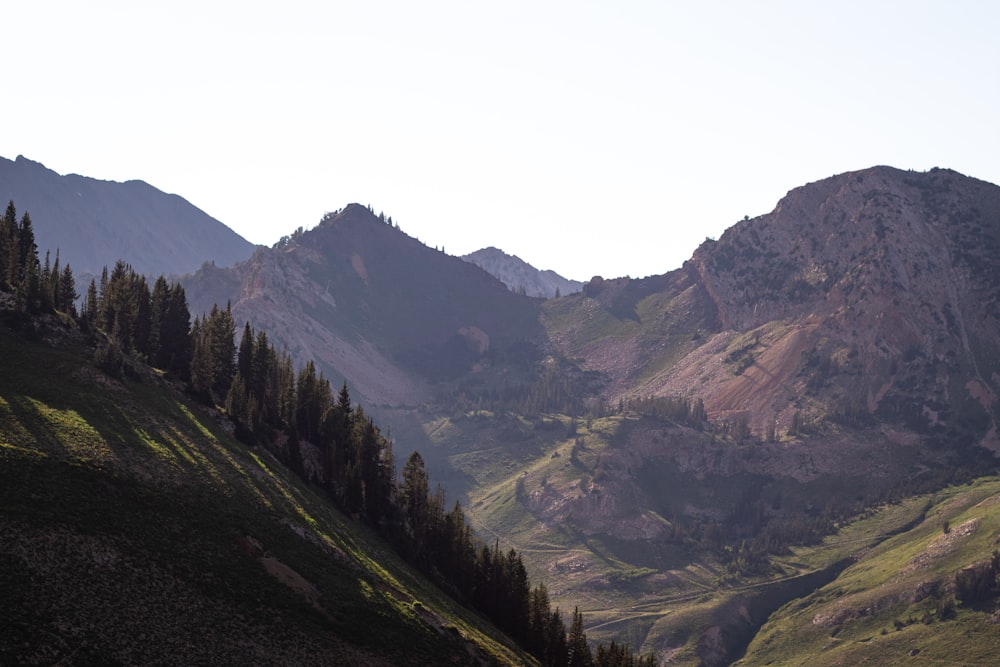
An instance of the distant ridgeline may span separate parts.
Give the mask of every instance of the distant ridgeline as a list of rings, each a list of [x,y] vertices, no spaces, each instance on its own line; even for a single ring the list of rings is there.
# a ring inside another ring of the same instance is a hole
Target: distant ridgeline
[[[40,263],[30,216],[25,212],[18,221],[14,202],[9,203],[0,226],[0,321],[27,338],[38,333],[37,316],[55,316],[91,338],[95,364],[109,375],[142,380],[151,365],[183,385],[190,395],[207,405],[222,408],[243,442],[269,448],[292,470],[323,488],[334,505],[380,533],[406,558],[457,600],[477,609],[545,665],[655,665],[654,656],[638,657],[625,646],[599,644],[593,654],[583,631],[582,613],[575,609],[568,632],[559,608],[552,610],[544,583],[531,587],[521,556],[513,549],[503,553],[497,541],[491,546],[475,538],[459,503],[446,512],[443,489],[431,490],[421,454],[410,454],[397,480],[392,443],[359,405],[352,405],[346,382],[336,394],[311,360],[296,371],[289,353],[278,353],[264,331],[255,331],[247,322],[236,345],[237,327],[230,308],[215,307],[192,322],[184,289],[159,276],[150,290],[146,278],[122,260],[89,284],[77,313],[77,291],[71,267],[58,256]]]

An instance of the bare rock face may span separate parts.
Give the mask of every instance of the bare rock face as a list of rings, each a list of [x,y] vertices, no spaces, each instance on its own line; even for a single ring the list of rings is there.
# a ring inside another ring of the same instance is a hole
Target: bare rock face
[[[711,398],[710,410],[735,410],[751,401],[744,394],[757,393],[755,408],[762,409],[760,394],[770,397],[771,409],[779,412],[791,386],[849,419],[878,415],[897,418],[917,429],[945,434],[973,421],[980,436],[994,427],[1000,365],[997,361],[1000,287],[1000,188],[946,170],[918,173],[878,167],[828,179],[792,190],[770,214],[738,224],[716,242],[704,244],[690,261],[718,311],[722,330],[738,334],[760,332],[742,343],[747,366]]]

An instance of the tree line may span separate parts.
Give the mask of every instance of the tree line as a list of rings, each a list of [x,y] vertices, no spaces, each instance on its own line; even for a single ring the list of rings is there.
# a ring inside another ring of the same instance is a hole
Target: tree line
[[[593,653],[587,641],[580,609],[575,609],[568,630],[559,608],[552,609],[544,583],[532,587],[519,553],[482,542],[474,534],[458,502],[447,512],[442,488],[431,491],[422,456],[413,451],[397,479],[392,443],[360,406],[352,403],[346,382],[337,393],[311,360],[297,371],[287,351],[278,352],[265,333],[245,323],[237,345],[237,327],[229,304],[192,320],[183,287],[158,276],[151,290],[147,279],[122,260],[90,282],[77,312],[77,294],[70,264],[61,267],[58,250],[54,263],[40,263],[30,217],[26,212],[18,222],[13,201],[0,222],[0,291],[14,294],[14,311],[29,314],[61,312],[96,339],[94,362],[111,375],[140,377],[139,367],[149,364],[182,384],[192,396],[210,406],[221,407],[234,425],[236,437],[253,446],[267,446],[301,477],[322,487],[335,506],[381,533],[408,560],[459,601],[479,611],[547,667],[640,667],[656,664],[652,655],[640,657],[625,646],[600,644]]]
[[[47,251],[43,265],[39,261],[32,220],[26,211],[18,221],[15,204],[10,201],[0,222],[0,290],[13,294],[16,312],[33,313],[49,312],[54,309],[67,312],[76,317],[75,302],[78,297],[73,272],[69,264],[61,268],[58,249],[54,263],[50,264],[50,255]]]

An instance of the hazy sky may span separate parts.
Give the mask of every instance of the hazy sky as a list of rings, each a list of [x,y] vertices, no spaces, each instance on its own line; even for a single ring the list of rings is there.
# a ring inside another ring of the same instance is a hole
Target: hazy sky
[[[254,242],[268,245],[300,226],[311,228],[326,212],[356,201],[392,216],[405,232],[457,255],[492,245],[571,278],[651,275],[678,267],[707,236],[715,237],[739,219],[768,212],[789,189],[833,174],[880,164],[923,170],[937,165],[1000,184],[1000,2],[848,2],[540,2],[298,2],[91,2],[38,0],[4,3],[0,103],[0,156],[26,155],[56,171],[118,181],[138,178],[192,202]]]

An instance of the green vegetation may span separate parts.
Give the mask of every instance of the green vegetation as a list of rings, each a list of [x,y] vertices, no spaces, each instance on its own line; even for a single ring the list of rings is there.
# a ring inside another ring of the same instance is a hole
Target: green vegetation
[[[835,580],[804,598],[788,604],[771,618],[748,648],[744,664],[802,665],[808,655],[809,664],[895,664],[914,654],[933,664],[989,664],[1000,651],[995,625],[998,600],[996,584],[996,536],[1000,531],[1000,515],[997,511],[1000,479],[988,478],[954,487],[886,509],[905,521],[916,507],[927,510],[914,525],[869,550],[855,551],[856,561]],[[882,516],[873,515],[844,530],[840,542],[848,542],[848,531],[869,532],[881,523]]]
[[[85,345],[62,328],[48,333],[73,340],[58,348],[19,340],[0,330],[0,354],[5,361],[0,380],[0,562],[0,587],[4,592],[0,662],[17,664],[71,660],[110,663],[158,663],[166,656],[179,662],[243,660],[250,645],[263,662],[376,662],[427,664],[450,654],[461,661],[468,641],[487,660],[508,664],[528,660],[514,649],[494,639],[486,623],[461,609],[404,565],[383,540],[338,513],[267,453],[236,442],[201,408],[166,388],[153,372],[137,379],[114,380],[88,365]],[[423,612],[415,611],[411,601],[420,601]]]

